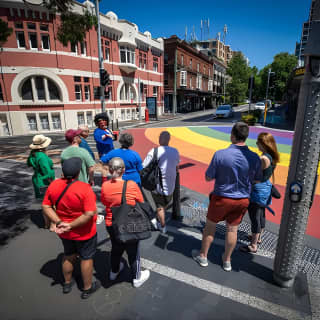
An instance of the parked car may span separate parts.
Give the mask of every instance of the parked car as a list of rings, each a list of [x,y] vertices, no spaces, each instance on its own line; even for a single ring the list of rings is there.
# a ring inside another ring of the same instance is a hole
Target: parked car
[[[263,102],[257,102],[254,107],[255,110],[260,110],[264,111],[265,109],[265,103]]]
[[[230,105],[222,105],[218,107],[215,112],[214,115],[215,116],[218,118],[224,118],[233,117],[234,113],[233,107]]]

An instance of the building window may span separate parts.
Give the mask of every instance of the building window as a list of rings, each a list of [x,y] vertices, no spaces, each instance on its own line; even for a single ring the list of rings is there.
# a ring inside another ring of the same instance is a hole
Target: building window
[[[0,84],[0,101],[4,101],[3,93],[2,88],[1,82]]]
[[[158,58],[153,58],[153,70],[154,72],[158,72]]]
[[[34,23],[27,23],[27,28],[31,30],[36,30],[36,24]]]
[[[89,85],[85,85],[84,87],[84,91],[85,99],[86,101],[90,101],[90,87]]]
[[[77,47],[77,43],[73,44],[71,42],[71,52],[72,52],[77,54],[78,50]]]
[[[197,76],[197,81],[196,88],[201,90],[202,88],[202,76],[200,75]]]
[[[51,117],[52,121],[52,125],[53,129],[57,129],[56,130],[62,129],[61,125],[61,121],[60,114],[58,113],[54,114],[52,114]]]
[[[192,77],[190,77],[189,82],[189,88],[192,89],[193,88],[192,85]]]
[[[15,28],[18,29],[23,29],[23,23],[21,22],[16,22],[15,24]]]
[[[87,48],[86,50],[87,46],[87,45],[85,41],[80,43],[81,55],[86,55],[86,54]]]
[[[82,94],[81,85],[75,85],[75,100],[77,101],[81,101],[82,99]]]
[[[164,85],[167,86],[169,85],[169,77],[168,73],[165,73],[164,76]]]
[[[92,113],[93,112],[90,111],[86,112],[87,121],[87,125],[90,127],[94,126],[93,125],[93,118]]]
[[[120,93],[120,100],[125,101],[129,101],[133,100],[133,102],[136,98],[135,92],[133,86],[130,84],[126,83],[125,82],[121,88]]]
[[[103,53],[104,51],[104,60],[109,61],[110,59],[110,42],[108,40],[104,40],[103,45],[104,43]]]
[[[208,91],[213,91],[213,80],[209,80],[208,83]]]
[[[42,114],[38,115],[40,116],[40,121],[42,130],[48,130],[50,129],[49,124],[48,114]]]
[[[16,32],[16,36],[18,48],[26,48],[26,46],[24,32]]]
[[[157,86],[153,86],[153,96],[157,97],[158,95],[158,87]]]
[[[206,68],[204,64],[203,69],[204,76],[206,73]]]
[[[59,90],[58,88],[52,80],[48,79],[47,80],[48,84],[49,98],[51,100],[60,100],[60,95]]]
[[[81,82],[81,77],[79,76],[74,76],[74,82]]]
[[[85,123],[84,113],[82,112],[78,112],[77,114],[78,126],[84,125]]]
[[[211,75],[211,68],[209,66],[208,71],[209,78]]]
[[[143,100],[146,100],[147,94],[148,94],[147,85],[143,85]]]
[[[35,33],[29,33],[29,41],[30,49],[35,50],[39,49],[38,48],[37,41],[37,34]]]
[[[27,79],[23,84],[21,88],[21,94],[22,100],[33,100],[33,92],[31,83],[31,79]]]
[[[100,100],[100,88],[101,87],[98,86],[94,87],[94,100]]]
[[[48,25],[40,25],[40,30],[43,31],[48,31],[49,27],[48,29]]]
[[[201,64],[197,63],[197,72],[201,71],[200,70],[200,65]]]
[[[146,53],[140,52],[139,55],[139,68],[143,69],[147,69],[147,57]]]
[[[122,63],[126,63],[135,64],[135,52],[133,48],[122,46],[120,46],[120,62]]]
[[[113,121],[114,119],[114,115],[113,110],[109,110],[108,112],[110,121]]]
[[[37,126],[36,115],[34,114],[28,114],[27,116],[28,126],[30,131],[36,131],[38,130]]]
[[[184,63],[184,57],[185,56],[181,55],[181,64],[183,67]]]
[[[126,119],[129,120],[131,119],[130,109],[127,109],[126,112],[126,116],[127,114]]]
[[[48,51],[50,50],[50,44],[49,35],[47,34],[41,34],[41,37],[42,49]]]
[[[38,100],[45,100],[45,95],[44,78],[42,77],[35,77],[35,83],[37,95]]]
[[[192,70],[192,59],[190,59],[189,66]]]
[[[185,71],[180,71],[180,86],[186,86],[187,84],[187,72]]]
[[[125,118],[125,110],[122,109],[121,112],[121,120],[123,120],[124,122]]]

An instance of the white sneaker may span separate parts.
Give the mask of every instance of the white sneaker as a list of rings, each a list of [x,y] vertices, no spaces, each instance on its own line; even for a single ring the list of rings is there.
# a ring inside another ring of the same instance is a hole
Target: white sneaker
[[[155,230],[158,230],[157,221],[157,220],[158,219],[154,218],[151,220],[150,221]]]
[[[145,281],[147,281],[150,276],[150,272],[149,270],[145,270],[140,272],[140,278],[138,279],[133,279],[133,286],[136,288],[140,287]]]
[[[167,231],[166,226],[162,227],[160,222],[157,222],[157,228],[162,234],[166,234]]]
[[[113,281],[115,280],[124,268],[124,263],[122,262],[120,262],[119,271],[116,273],[112,273],[114,272],[110,271],[109,276],[110,280]]]
[[[101,224],[104,220],[104,216],[102,215],[98,215],[97,217],[96,224]]]

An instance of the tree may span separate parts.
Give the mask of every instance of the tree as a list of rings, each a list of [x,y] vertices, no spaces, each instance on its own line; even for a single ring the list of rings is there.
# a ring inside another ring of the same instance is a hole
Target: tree
[[[8,27],[8,23],[0,19],[0,47],[2,47],[5,42],[6,42],[8,38],[12,33],[13,32],[12,28],[10,28]]]
[[[250,76],[251,72],[250,68],[249,68],[245,59],[242,53],[235,53],[228,65],[227,74],[232,77],[231,82],[227,84],[226,89],[227,93],[229,96],[230,102],[242,102],[245,98],[247,94],[248,86],[248,80]]]
[[[61,13],[61,25],[59,25],[58,30],[57,36],[59,41],[66,47],[69,41],[71,44],[75,44],[84,40],[87,31],[89,31],[93,26],[97,26],[97,20],[96,16],[92,16],[87,10],[83,15],[73,12],[73,8],[74,4],[73,0],[43,0],[43,5],[48,9],[54,13]]]

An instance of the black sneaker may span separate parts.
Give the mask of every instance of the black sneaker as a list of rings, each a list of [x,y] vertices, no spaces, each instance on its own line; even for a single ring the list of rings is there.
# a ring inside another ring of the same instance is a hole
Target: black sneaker
[[[87,290],[83,290],[82,295],[81,293],[81,298],[83,299],[87,299],[95,292],[101,287],[101,284],[99,280],[97,280],[93,282],[91,288]]]
[[[63,294],[67,294],[71,292],[72,290],[73,285],[75,284],[75,280],[73,279],[72,278],[70,283],[64,283],[63,286]]]

